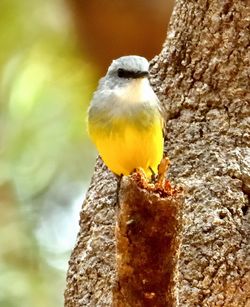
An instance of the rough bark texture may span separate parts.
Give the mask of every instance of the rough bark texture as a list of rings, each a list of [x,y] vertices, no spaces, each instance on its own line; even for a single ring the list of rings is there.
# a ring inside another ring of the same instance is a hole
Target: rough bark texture
[[[115,245],[114,234],[116,210],[115,206],[117,199],[117,180],[115,176],[109,172],[100,159],[98,159],[96,166],[95,172],[92,179],[87,196],[80,214],[80,231],[78,235],[77,242],[69,262],[69,268],[67,276],[67,288],[65,292],[65,306],[69,307],[98,306],[111,306],[112,302],[112,288],[114,283],[115,273]]]
[[[167,40],[160,55],[154,59],[151,71],[151,81],[165,109],[166,121],[166,136],[165,149],[171,161],[170,174],[172,180],[184,184],[187,188],[187,195],[184,207],[184,232],[179,265],[179,306],[205,306],[250,307],[250,148],[249,64],[250,28],[250,1],[222,0],[177,0],[171,22]],[[65,295],[66,306],[110,306],[112,298],[111,292],[114,275],[114,225],[116,194],[116,181],[99,162],[81,214],[81,228],[76,246],[71,258],[67,281],[67,289]]]
[[[152,70],[152,82],[166,110],[166,151],[172,163],[170,174],[173,180],[184,183],[188,190],[184,212],[186,221],[180,261],[179,306],[250,306],[250,212],[249,207],[250,193],[250,129],[249,82],[250,8],[249,1],[235,1],[201,0],[199,1],[177,1],[166,43],[161,54],[154,60],[155,64]]]
[[[119,205],[116,229],[116,260],[117,284],[113,291],[113,307],[139,307],[162,306],[169,307],[176,306],[176,289],[177,279],[178,273],[176,267],[178,259],[181,234],[182,193],[176,191],[176,193],[162,197],[157,193],[141,188],[131,175],[130,177],[124,177],[122,181],[119,196]]]

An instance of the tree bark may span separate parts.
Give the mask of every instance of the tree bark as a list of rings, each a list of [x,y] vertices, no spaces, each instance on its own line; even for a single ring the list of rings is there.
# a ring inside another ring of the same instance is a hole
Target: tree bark
[[[250,5],[249,1],[217,0],[177,0],[172,17],[166,42],[160,55],[152,61],[151,82],[163,105],[166,122],[165,150],[171,161],[169,175],[172,181],[186,186],[183,233],[179,266],[178,306],[207,306],[250,307],[250,125],[249,87]],[[112,306],[112,289],[115,276],[115,245],[114,241],[115,207],[117,196],[117,183],[115,177],[98,161],[89,191],[81,212],[80,229],[76,246],[70,259],[65,296],[65,306]]]
[[[78,234],[76,245],[70,259],[67,277],[67,285],[65,293],[65,306],[69,307],[98,306],[112,306],[112,288],[115,281],[115,243],[114,236],[117,196],[118,183],[116,177],[108,171],[100,159],[98,159],[93,177],[85,200],[80,215],[80,230]]]
[[[177,297],[176,293],[177,289],[178,275],[177,265],[179,256],[179,249],[181,237],[182,213],[183,198],[180,190],[171,188],[168,182],[163,185],[159,179],[155,184],[144,182],[143,186],[138,180],[139,173],[135,173],[128,177],[123,177],[119,191],[119,202],[116,226],[116,284],[113,290],[113,307],[141,307],[160,306],[169,307],[176,306],[177,301]]]

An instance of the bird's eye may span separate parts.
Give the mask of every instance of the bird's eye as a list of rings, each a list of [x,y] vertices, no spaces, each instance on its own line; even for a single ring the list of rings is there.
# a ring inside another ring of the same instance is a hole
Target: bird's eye
[[[118,77],[123,78],[125,77],[125,70],[120,68],[119,68],[117,72]]]

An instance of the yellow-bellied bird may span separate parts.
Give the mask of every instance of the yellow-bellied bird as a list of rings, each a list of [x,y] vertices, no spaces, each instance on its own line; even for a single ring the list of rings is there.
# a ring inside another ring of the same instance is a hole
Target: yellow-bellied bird
[[[95,144],[103,161],[111,171],[118,175],[128,175],[138,168],[142,168],[148,177],[152,172],[156,173],[158,165],[163,157],[163,134],[162,129],[163,121],[160,110],[159,101],[152,88],[149,83],[148,76],[149,63],[145,58],[138,56],[124,56],[113,61],[108,69],[107,74],[101,79],[91,102],[88,112],[88,129],[90,137]]]

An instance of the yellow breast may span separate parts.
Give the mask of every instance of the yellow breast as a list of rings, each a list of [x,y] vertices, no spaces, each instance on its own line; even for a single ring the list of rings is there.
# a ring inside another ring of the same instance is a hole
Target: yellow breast
[[[146,174],[150,177],[151,173],[150,168],[157,173],[157,167],[161,160],[163,155],[162,119],[159,111],[158,100],[149,83],[148,78],[132,80],[125,86],[119,86],[115,87],[111,90],[106,90],[95,96],[91,104],[88,115],[88,128],[90,136],[95,144],[104,162],[110,170],[119,175],[128,175],[137,168],[143,168]]]
[[[163,140],[161,120],[158,116],[154,117],[153,122],[149,123],[148,127],[137,125],[129,120],[124,119],[116,121],[112,126],[112,129],[108,134],[106,130],[96,129],[89,122],[89,129],[90,135],[96,146],[104,162],[110,170],[119,175],[129,175],[136,168],[140,167],[144,169],[145,173],[149,176],[151,175],[150,168],[157,172],[157,167],[161,160],[163,155]]]

